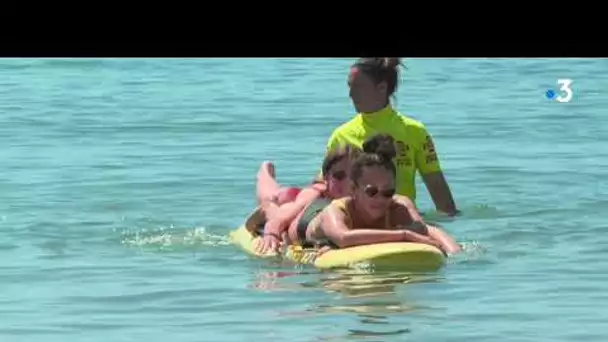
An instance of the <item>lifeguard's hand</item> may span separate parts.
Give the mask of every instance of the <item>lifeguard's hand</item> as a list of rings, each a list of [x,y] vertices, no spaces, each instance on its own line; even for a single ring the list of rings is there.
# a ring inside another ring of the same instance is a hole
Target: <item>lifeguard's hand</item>
[[[266,254],[269,250],[275,253],[278,252],[280,246],[281,246],[282,242],[276,235],[272,234],[265,234],[261,239],[257,239],[255,249],[257,253],[262,254]]]

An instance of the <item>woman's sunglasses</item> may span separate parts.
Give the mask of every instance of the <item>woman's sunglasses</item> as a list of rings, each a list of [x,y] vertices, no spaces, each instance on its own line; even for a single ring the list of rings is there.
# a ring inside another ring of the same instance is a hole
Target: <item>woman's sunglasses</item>
[[[377,195],[379,194],[384,197],[386,198],[390,198],[394,196],[396,192],[396,189],[394,188],[389,189],[381,190],[380,191],[378,187],[372,185],[368,185],[363,189],[365,194],[371,198],[373,198]]]

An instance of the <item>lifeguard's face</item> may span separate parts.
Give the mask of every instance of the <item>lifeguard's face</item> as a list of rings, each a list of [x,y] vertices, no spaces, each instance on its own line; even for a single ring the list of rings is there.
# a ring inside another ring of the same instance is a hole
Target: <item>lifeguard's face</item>
[[[356,67],[352,67],[350,71],[348,79],[349,95],[357,112],[364,113],[369,113],[377,111],[383,108],[386,103],[387,95],[386,97],[387,86],[386,82],[375,83],[371,77]]]
[[[327,186],[327,194],[333,199],[344,197],[349,195],[349,176],[350,162],[347,157],[343,157],[337,162],[332,166],[325,178]]]
[[[354,199],[357,203],[357,208],[362,211],[372,220],[379,219],[386,215],[391,203],[393,195],[395,194],[395,185],[394,178],[391,172],[384,167],[380,166],[370,166],[363,168],[361,176],[353,185],[353,191]]]

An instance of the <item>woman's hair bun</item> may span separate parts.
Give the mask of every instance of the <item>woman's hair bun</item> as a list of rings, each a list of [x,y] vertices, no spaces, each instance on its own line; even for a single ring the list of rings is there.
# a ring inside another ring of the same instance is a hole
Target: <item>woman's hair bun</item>
[[[400,65],[401,65],[401,58],[391,57],[385,57],[384,60],[384,66],[387,68],[393,69],[396,68]]]
[[[394,138],[392,136],[385,134],[379,134],[370,138],[363,143],[363,152],[367,153],[376,154],[380,156],[384,160],[392,160],[396,155],[396,150]]]

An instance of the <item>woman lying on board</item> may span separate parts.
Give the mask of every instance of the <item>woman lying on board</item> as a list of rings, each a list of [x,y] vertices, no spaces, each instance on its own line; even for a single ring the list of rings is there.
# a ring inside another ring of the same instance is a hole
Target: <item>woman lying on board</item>
[[[261,208],[267,219],[262,238],[258,242],[257,251],[264,254],[268,249],[276,251],[281,241],[282,234],[287,230],[287,243],[313,247],[321,240],[326,240],[335,247],[343,247],[384,242],[407,241],[430,244],[439,248],[446,253],[454,253],[460,250],[460,246],[450,237],[438,228],[425,224],[412,201],[406,197],[395,194],[395,167],[391,159],[396,155],[394,140],[389,135],[376,135],[363,144],[363,154],[349,146],[330,153],[325,158],[322,169],[323,183],[314,185],[301,191],[293,202],[278,205],[276,201],[268,200],[272,191],[279,193],[279,187],[270,169],[266,178],[263,171],[264,165],[258,174],[258,198],[262,200]]]
[[[363,152],[353,162],[350,169],[351,187],[351,195],[334,201],[307,227],[305,241],[326,241],[335,248],[342,248],[360,245],[388,242],[415,242],[433,245],[449,255],[457,252],[462,249],[449,235],[437,228],[426,224],[426,231],[415,231],[408,228],[414,223],[410,207],[414,203],[407,205],[395,195],[395,187],[396,169],[392,160],[396,154],[394,139],[388,135],[376,135],[363,144]]]
[[[323,178],[302,189],[298,188],[281,188],[275,178],[274,166],[269,162],[262,163],[257,175],[257,197],[259,206],[250,218],[257,221],[253,224],[248,222],[247,227],[263,227],[261,234],[262,238],[258,243],[258,251],[263,253],[268,250],[277,251],[282,240],[282,234],[287,231],[290,225],[307,216],[315,215],[329,204],[332,200],[349,195],[348,180],[348,175],[352,159],[358,155],[358,151],[349,146],[335,150],[325,156],[322,165]]]

